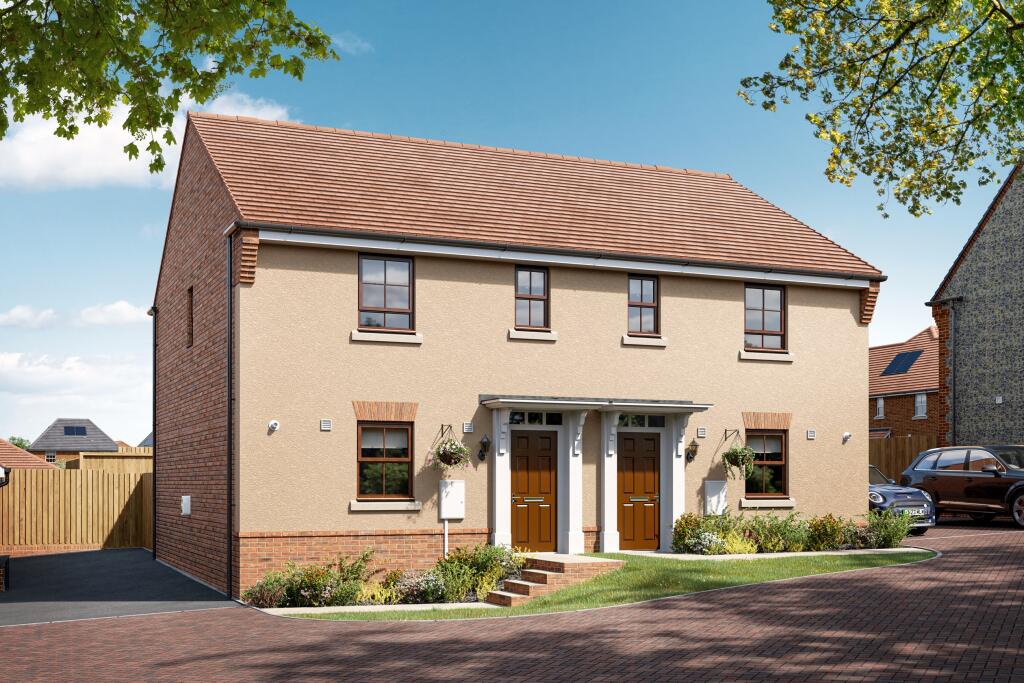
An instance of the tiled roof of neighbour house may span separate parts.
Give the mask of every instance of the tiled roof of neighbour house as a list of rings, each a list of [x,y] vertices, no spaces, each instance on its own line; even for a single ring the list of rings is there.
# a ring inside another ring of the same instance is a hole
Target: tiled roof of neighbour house
[[[873,396],[937,390],[939,383],[939,341],[937,328],[932,325],[904,342],[873,347],[869,348],[869,394]]]
[[[726,267],[736,266],[882,280],[882,272],[724,174],[589,159],[202,113],[189,116],[234,200],[243,223],[387,236],[621,256]]]
[[[138,445],[138,447],[153,447],[154,440],[153,437],[153,433],[148,434]]]
[[[77,419],[59,418],[52,423],[37,439],[30,444],[29,450],[36,452],[53,451],[76,452],[86,451],[97,452],[116,452],[118,448],[116,443],[90,420],[86,419]],[[85,435],[65,433],[69,431],[81,431],[81,427],[85,429]]]
[[[46,462],[41,458],[18,447],[3,439],[0,439],[0,466],[15,469],[57,469],[55,465]]]

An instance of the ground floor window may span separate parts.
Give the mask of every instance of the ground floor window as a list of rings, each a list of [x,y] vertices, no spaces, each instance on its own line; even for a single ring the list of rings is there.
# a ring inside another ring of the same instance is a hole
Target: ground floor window
[[[745,495],[755,497],[787,496],[787,480],[786,432],[747,431],[746,445],[754,451],[754,464],[752,473],[747,478],[745,484]]]
[[[413,497],[412,479],[412,466],[413,456],[412,423],[367,423],[358,424],[357,448],[358,454],[358,497],[363,498],[397,498],[408,499]]]
[[[927,417],[927,397],[925,393],[915,394],[914,407],[914,418],[923,418]]]

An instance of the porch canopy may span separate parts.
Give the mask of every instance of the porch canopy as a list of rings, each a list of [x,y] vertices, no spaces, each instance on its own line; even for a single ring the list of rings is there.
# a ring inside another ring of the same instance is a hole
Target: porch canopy
[[[661,433],[660,520],[660,547],[670,550],[672,524],[684,512],[686,427],[691,414],[708,410],[713,404],[682,400],[481,394],[479,400],[481,405],[492,410],[495,455],[490,467],[494,506],[491,512],[494,544],[508,545],[512,543],[511,497],[512,493],[509,413],[513,410],[559,412],[563,414],[562,424],[554,427],[533,427],[521,424],[511,425],[515,429],[545,428],[558,433],[557,463],[560,474],[556,479],[558,494],[557,517],[557,550],[564,553],[584,552],[582,470],[582,445],[584,424],[590,411],[597,411],[601,416],[599,541],[601,552],[619,551],[618,508],[618,463],[617,459],[619,416],[623,414],[657,414],[666,416],[663,427],[648,429]]]

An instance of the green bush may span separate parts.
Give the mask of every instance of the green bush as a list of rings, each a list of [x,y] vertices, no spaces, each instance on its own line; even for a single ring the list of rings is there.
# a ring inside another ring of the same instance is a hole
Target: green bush
[[[856,527],[852,521],[837,517],[830,513],[825,515],[812,518],[808,523],[808,530],[807,549],[813,551],[837,550],[844,546],[852,544],[855,539]]]
[[[440,561],[431,572],[435,572],[443,585],[443,602],[464,602],[477,580],[477,576],[471,567],[458,561]]]
[[[693,513],[685,513],[675,520],[673,531],[673,537],[672,548],[674,553],[684,553],[689,552],[690,540],[700,531],[702,518],[698,515]]]
[[[258,582],[244,591],[241,596],[242,600],[255,607],[262,608],[269,608],[285,606],[286,576],[280,572],[269,572]]]
[[[891,548],[898,547],[902,541],[910,532],[913,523],[912,518],[907,515],[891,510],[886,510],[881,512],[873,511],[869,512],[868,519],[868,531],[871,547],[880,548]]]
[[[374,551],[368,549],[349,562],[340,557],[334,564],[299,566],[289,562],[283,572],[270,572],[259,582],[246,590],[242,595],[245,601],[257,607],[310,607],[348,605],[356,604],[365,585],[373,573],[367,567]]]
[[[738,530],[731,530],[724,538],[724,545],[723,550],[724,554],[749,554],[758,552],[758,546],[753,540],[746,537]]]
[[[688,539],[686,547],[687,551],[691,553],[705,555],[712,555],[723,554],[725,549],[725,541],[721,536],[713,531],[699,530]]]
[[[469,566],[478,577],[495,571],[495,567],[500,568],[501,574],[500,579],[515,577],[519,575],[525,562],[525,556],[513,549],[502,546],[496,546],[482,544],[466,548],[455,548],[449,552],[447,557],[438,562],[456,562]]]
[[[766,553],[787,552],[798,552],[804,550],[807,544],[807,524],[798,518],[794,512],[784,517],[767,514],[755,516],[746,521],[746,531],[758,547],[758,552]]]
[[[487,572],[476,576],[473,588],[475,594],[478,600],[485,600],[488,594],[497,588],[498,582],[504,578],[504,569],[499,566],[493,566]]]

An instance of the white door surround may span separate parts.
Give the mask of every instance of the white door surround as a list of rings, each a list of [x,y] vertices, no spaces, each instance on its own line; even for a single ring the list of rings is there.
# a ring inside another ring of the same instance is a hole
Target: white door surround
[[[495,451],[490,464],[493,501],[491,512],[492,544],[511,546],[511,430],[541,430],[558,432],[557,551],[563,553],[584,553],[584,536],[582,526],[582,434],[589,410],[600,412],[602,440],[599,469],[599,499],[600,549],[603,553],[619,551],[617,496],[617,447],[618,419],[621,414],[662,414],[666,416],[666,426],[661,428],[627,428],[633,432],[654,432],[661,434],[661,511],[660,528],[661,550],[670,550],[674,520],[685,511],[685,430],[691,413],[709,409],[712,405],[683,402],[486,396],[480,402],[491,409]],[[560,412],[563,416],[563,426],[509,424],[509,413],[513,410]]]

